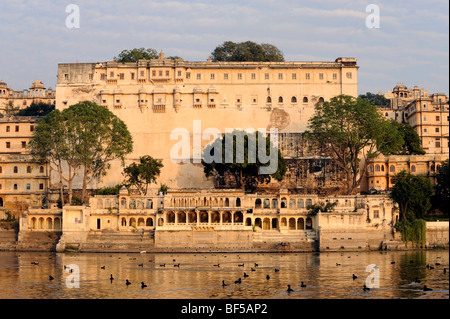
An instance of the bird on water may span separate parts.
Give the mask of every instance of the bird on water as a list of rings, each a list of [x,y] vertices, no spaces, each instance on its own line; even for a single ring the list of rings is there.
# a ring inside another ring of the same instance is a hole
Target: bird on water
[[[141,282],[141,287],[142,289],[147,287],[147,284],[146,286],[144,282]]]
[[[132,283],[128,281],[130,280],[126,279],[126,284],[127,286],[131,284]]]
[[[249,277],[249,275],[244,272],[243,277],[246,278],[244,277]]]
[[[241,278],[239,278],[236,282],[235,280],[235,284],[241,284]]]
[[[269,280],[270,278],[269,274],[268,276],[267,274],[266,279]]]
[[[357,277],[354,273],[352,276],[353,280],[357,279]]]
[[[306,287],[306,283],[305,285],[303,281],[301,283],[301,287]]]
[[[429,288],[425,285],[424,284],[423,291],[431,291],[434,289],[430,288]]]
[[[223,287],[228,286],[227,283],[226,285],[223,279],[222,284]]]
[[[295,290],[291,289],[291,286],[289,285],[288,286],[287,292],[292,292]]]
[[[50,281],[54,279],[54,277],[50,275],[49,278]]]
[[[363,290],[366,291],[370,291],[370,287],[369,289],[364,283]]]

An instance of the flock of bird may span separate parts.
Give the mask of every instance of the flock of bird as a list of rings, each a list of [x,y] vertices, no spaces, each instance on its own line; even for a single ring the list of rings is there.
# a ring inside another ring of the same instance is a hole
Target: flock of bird
[[[253,267],[250,268],[251,272],[256,271],[256,269],[259,265],[255,262]],[[434,270],[435,268],[433,265],[427,264],[425,269]],[[431,291],[434,289],[427,287],[425,284],[422,289],[424,291]],[[233,283],[237,285],[242,283],[242,278],[239,278]],[[294,292],[290,285],[287,285],[287,293]],[[371,288],[367,287],[364,283],[362,290],[365,291],[370,291]],[[115,279],[111,273],[109,279],[112,284]],[[125,281],[125,285],[128,286],[132,284],[127,278]],[[222,280],[222,287],[230,286],[227,283],[226,285],[225,280]],[[305,283],[302,280],[300,286],[301,288],[307,287]],[[143,282],[141,282],[141,288],[143,289],[148,286]],[[174,263],[172,267],[180,267],[181,263]],[[417,277],[414,282],[416,284],[420,284],[421,282]],[[68,269],[69,272],[72,272],[73,270],[64,265],[64,270]],[[250,277],[245,271],[242,276],[245,278]],[[52,275],[49,275],[49,282],[55,279]],[[275,267],[273,272],[277,273],[281,270]],[[352,279],[354,280],[358,278],[355,274],[352,274]],[[244,263],[236,265],[239,267],[243,267],[246,265]],[[37,266],[40,262],[34,262],[34,261],[30,263]],[[159,267],[166,267],[166,263],[164,263],[159,265]],[[140,263],[137,267],[144,267],[144,263]],[[220,267],[220,263],[212,265],[214,267]],[[446,274],[447,273],[447,269],[443,267],[443,273]],[[266,280],[270,280],[270,276],[268,273],[266,276]],[[100,269],[105,270],[107,266],[101,266]],[[434,266],[440,266],[440,263],[436,262]],[[341,266],[341,263],[336,263],[336,266]],[[390,263],[395,265],[395,260]],[[136,260],[136,258],[130,258],[130,260]],[[415,261],[410,260],[411,265]],[[173,259],[173,262],[176,262],[176,259]],[[151,259],[149,262],[153,262]]]

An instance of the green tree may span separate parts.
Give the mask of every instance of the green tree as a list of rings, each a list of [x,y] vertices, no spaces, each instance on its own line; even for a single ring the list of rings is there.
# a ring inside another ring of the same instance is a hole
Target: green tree
[[[123,184],[128,188],[133,186],[137,188],[141,194],[146,195],[148,191],[148,185],[152,183],[156,183],[156,178],[160,175],[160,171],[163,166],[162,161],[155,159],[148,155],[146,155],[139,158],[139,164],[133,163],[124,168],[123,173],[125,179]]]
[[[42,164],[49,163],[50,171],[54,171],[58,173],[60,178],[59,184],[60,188],[60,196],[61,204],[64,205],[63,186],[63,181],[68,183],[69,204],[71,202],[73,193],[72,188],[72,183],[77,173],[80,163],[76,150],[77,139],[74,135],[70,133],[70,129],[68,123],[71,120],[66,117],[67,112],[64,113],[58,110],[54,110],[46,116],[40,119],[33,135],[29,143],[29,147],[33,155],[35,161]]]
[[[320,103],[316,104],[314,116],[310,118],[305,136],[309,140],[315,145],[321,148],[322,152],[330,156],[345,174],[346,193],[351,194],[358,188],[366,172],[368,159],[374,158],[380,154],[388,155],[393,154],[400,149],[403,141],[400,133],[390,122],[382,117],[375,106],[366,100],[345,95],[341,95],[332,98],[329,102]]]
[[[337,206],[338,202],[329,202],[325,203],[321,201],[316,204],[310,205],[309,204],[307,208],[308,210],[308,214],[314,216],[318,214],[316,213],[322,212],[326,212],[333,211],[335,206]]]
[[[19,111],[16,115],[19,116],[45,116],[55,109],[55,105],[53,104],[49,104],[42,102],[37,103],[33,102],[32,101],[31,105],[26,108]]]
[[[282,52],[275,46],[271,44],[264,43],[260,44],[250,41],[235,43],[231,41],[225,41],[223,44],[216,47],[211,54],[212,62],[225,61],[260,61],[264,62],[268,61],[275,62],[280,62],[284,61],[284,57]]]
[[[449,173],[449,158],[443,162],[436,175],[436,180],[434,200],[436,206],[447,216],[449,215],[450,207],[449,203],[450,201],[450,196]]]
[[[3,108],[3,114],[0,113],[1,117],[6,116],[13,116],[17,114],[18,111],[19,113],[20,108],[15,106],[13,101],[11,100],[9,101],[4,103]]]
[[[372,92],[368,92],[365,94],[359,95],[359,98],[366,100],[370,102],[379,107],[388,107],[390,104],[390,100],[384,97],[384,95],[371,93]]]
[[[393,187],[390,194],[391,198],[399,205],[400,219],[407,218],[413,219],[416,218],[422,218],[431,207],[431,197],[433,193],[433,187],[429,179],[421,176],[417,176],[405,171],[401,171],[392,178]]]
[[[400,123],[394,120],[391,120],[391,125],[395,126],[401,134],[403,139],[403,146],[399,151],[394,154],[399,155],[423,155],[426,153],[421,144],[421,140],[419,136],[412,126],[408,125],[409,124]]]
[[[144,48],[133,48],[135,49],[128,50],[124,50],[115,58],[119,62],[136,62],[141,59],[151,60],[152,59],[157,59],[159,56],[156,50],[151,48],[146,49]]]
[[[212,143],[206,146],[203,151],[202,162],[206,177],[224,178],[226,176],[230,176],[234,179],[237,186],[244,189],[253,190],[257,187],[258,183],[266,183],[270,182],[271,178],[281,181],[286,172],[286,165],[279,149],[274,147],[271,142],[269,137],[263,137],[261,133],[256,132],[252,133],[247,133],[243,131],[235,130],[218,138]],[[273,172],[262,173],[265,168]],[[265,149],[260,151],[259,144],[263,145]],[[260,153],[268,158],[261,160]],[[277,163],[277,167],[269,166]],[[266,140],[260,142],[260,138]]]
[[[105,175],[110,166],[111,161],[119,160],[124,164],[125,156],[132,151],[132,138],[124,122],[107,109],[89,101],[85,101],[71,106],[63,111],[55,110],[39,121],[34,134],[30,142],[30,147],[37,160],[41,162],[47,161],[60,175],[61,179],[69,183],[69,203],[72,196],[72,184],[74,176],[81,170],[83,183],[81,200],[86,201],[86,195],[87,185],[95,179],[99,179]],[[67,165],[69,173],[65,175],[64,165]]]

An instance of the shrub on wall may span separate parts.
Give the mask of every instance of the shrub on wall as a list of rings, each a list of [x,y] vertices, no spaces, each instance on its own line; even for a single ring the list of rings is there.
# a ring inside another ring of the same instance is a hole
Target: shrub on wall
[[[402,236],[402,240],[406,243],[410,242],[418,244],[418,245],[425,246],[426,240],[426,221],[422,219],[414,219],[402,218],[395,226],[396,230],[400,232]]]

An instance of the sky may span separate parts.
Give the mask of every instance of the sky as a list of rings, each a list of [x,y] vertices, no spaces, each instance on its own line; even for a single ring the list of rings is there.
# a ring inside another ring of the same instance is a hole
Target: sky
[[[417,85],[431,93],[441,92],[449,95],[449,0],[373,1],[316,0],[312,1],[286,0],[195,0],[191,1],[119,0],[72,0],[68,1],[32,0],[0,0],[0,78],[15,90],[28,89],[34,80],[41,79],[47,87],[56,88],[57,63],[94,62],[110,61],[123,50],[142,47],[163,50],[166,56],[179,56],[188,61],[206,61],[215,47],[226,41],[249,41],[274,44],[283,52],[286,61],[333,61],[338,57],[354,57],[358,59],[358,94],[386,92],[400,82],[409,87]],[[65,12],[71,3],[79,7],[79,28],[68,28],[65,21],[74,11]],[[372,17],[377,12],[372,9],[371,3],[378,7],[379,21]],[[367,22],[378,27],[368,29]]]

